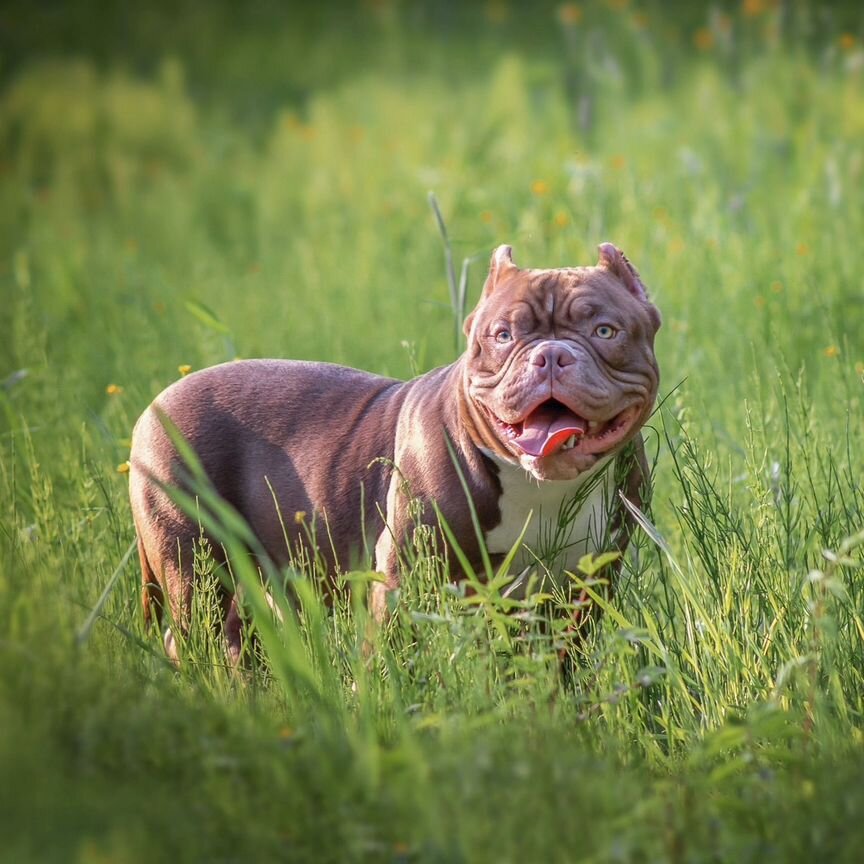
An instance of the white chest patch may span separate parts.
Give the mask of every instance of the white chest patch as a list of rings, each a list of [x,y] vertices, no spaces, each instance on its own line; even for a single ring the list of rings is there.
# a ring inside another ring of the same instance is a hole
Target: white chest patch
[[[499,502],[502,521],[486,535],[487,549],[491,554],[501,554],[509,552],[530,517],[520,550],[511,568],[513,574],[535,572],[542,578],[549,575],[557,585],[565,585],[568,580],[564,570],[575,571],[580,558],[588,552],[609,551],[609,542],[606,532],[614,489],[614,467],[608,463],[573,481],[538,481],[520,467],[512,465],[496,458],[502,490]],[[508,593],[521,597],[525,587],[523,578],[522,584],[514,583]],[[553,586],[546,584],[545,591]]]

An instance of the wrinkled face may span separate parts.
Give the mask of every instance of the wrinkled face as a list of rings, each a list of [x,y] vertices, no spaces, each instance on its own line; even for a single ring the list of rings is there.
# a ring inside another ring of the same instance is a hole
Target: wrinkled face
[[[518,463],[540,480],[571,480],[622,446],[635,435],[652,411],[659,379],[652,341],[661,321],[634,269],[616,247],[603,243],[599,266],[556,270],[521,270],[512,263],[507,246],[496,251],[482,300],[467,322],[466,389],[481,445],[505,459]]]

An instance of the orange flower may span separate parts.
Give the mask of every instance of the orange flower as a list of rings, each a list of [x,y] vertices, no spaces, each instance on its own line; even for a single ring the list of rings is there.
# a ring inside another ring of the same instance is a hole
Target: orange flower
[[[684,240],[680,237],[673,237],[668,244],[668,250],[671,255],[679,255],[686,247]]]
[[[848,52],[854,49],[856,45],[856,39],[854,35],[850,33],[842,33],[838,40],[839,47],[844,51]]]
[[[557,227],[562,228],[566,227],[570,222],[570,217],[564,210],[560,210],[555,213],[554,219],[554,223]]]
[[[549,193],[550,187],[548,183],[544,180],[535,180],[531,186],[532,193],[537,196],[543,196]]]
[[[111,383],[106,388],[106,394],[113,396],[120,395],[123,393],[123,389],[121,386]]]
[[[743,0],[742,7],[742,12],[747,17],[756,17],[766,11],[767,5],[763,0]]]
[[[712,32],[709,28],[704,27],[698,29],[693,36],[693,40],[694,44],[699,51],[706,52],[711,50],[714,44],[714,36]]]
[[[508,19],[510,14],[509,6],[502,0],[489,0],[485,7],[485,14],[487,19],[492,23],[502,23]]]
[[[557,10],[557,16],[562,24],[571,26],[579,24],[582,18],[582,10],[580,6],[574,3],[564,3],[559,6]]]
[[[840,353],[840,349],[835,345],[831,345],[826,347],[823,352],[825,357],[832,358],[836,358]]]

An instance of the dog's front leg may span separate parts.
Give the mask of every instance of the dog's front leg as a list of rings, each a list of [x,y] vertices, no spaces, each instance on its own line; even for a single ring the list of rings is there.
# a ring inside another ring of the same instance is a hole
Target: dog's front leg
[[[388,594],[398,589],[401,581],[398,543],[396,538],[401,538],[405,529],[404,522],[404,497],[400,488],[404,481],[399,472],[395,470],[391,477],[386,500],[385,524],[376,542],[374,562],[375,569],[383,577],[383,581],[377,581],[372,584],[370,600],[370,611],[374,621],[380,626],[387,622],[388,614]]]

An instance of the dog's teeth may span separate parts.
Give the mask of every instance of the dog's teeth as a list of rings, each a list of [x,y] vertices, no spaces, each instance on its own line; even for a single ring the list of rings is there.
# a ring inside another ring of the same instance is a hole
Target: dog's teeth
[[[568,450],[573,448],[576,444],[577,436],[574,434],[567,439],[562,446],[561,450]]]

